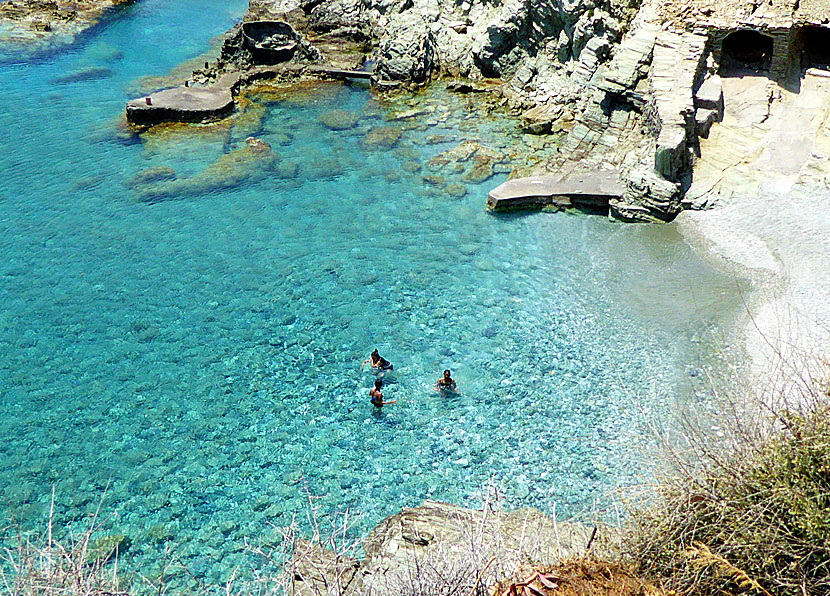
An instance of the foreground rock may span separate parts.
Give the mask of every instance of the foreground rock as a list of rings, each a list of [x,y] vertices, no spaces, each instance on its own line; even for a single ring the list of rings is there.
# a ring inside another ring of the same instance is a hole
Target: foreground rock
[[[366,556],[363,560],[343,556],[308,542],[299,542],[295,548],[293,562],[294,588],[298,594],[334,593],[355,596],[411,593],[413,586],[440,586],[442,582],[454,582],[460,593],[468,593],[478,581],[487,588],[516,572],[522,564],[550,563],[586,554],[589,544],[593,554],[608,555],[616,551],[617,535],[606,527],[596,530],[582,524],[557,522],[536,509],[522,509],[511,512],[473,510],[426,500],[420,507],[404,509],[401,513],[388,517],[372,531],[362,545]],[[489,567],[482,571],[492,557]]]

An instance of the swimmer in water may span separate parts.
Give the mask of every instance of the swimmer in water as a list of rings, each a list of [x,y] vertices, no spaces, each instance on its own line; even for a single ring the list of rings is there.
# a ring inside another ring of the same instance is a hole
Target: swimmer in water
[[[449,369],[445,369],[442,377],[438,379],[435,386],[435,390],[444,393],[451,392],[455,392],[457,389],[455,380],[451,376],[451,372]]]
[[[382,406],[396,403],[396,400],[389,401],[387,402],[383,401],[383,395],[381,389],[383,383],[382,379],[377,379],[374,384],[374,386],[370,389],[369,393],[371,400],[372,405],[377,408],[381,408]]]
[[[376,349],[370,354],[370,359],[364,360],[361,366],[361,371],[362,371],[366,363],[371,363],[372,368],[378,369],[382,371],[389,371],[393,370],[393,365],[387,360],[381,357],[377,349]]]

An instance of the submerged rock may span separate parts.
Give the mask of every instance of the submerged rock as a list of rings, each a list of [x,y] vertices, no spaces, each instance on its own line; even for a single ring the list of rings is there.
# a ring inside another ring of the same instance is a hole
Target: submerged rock
[[[325,111],[317,120],[328,129],[337,131],[350,129],[356,126],[360,119],[360,115],[354,111],[339,109]]]
[[[101,564],[107,561],[113,557],[121,554],[127,550],[131,543],[130,539],[122,534],[113,534],[97,538],[91,539],[87,547],[86,560],[87,565]]]
[[[137,188],[146,185],[176,179],[177,175],[174,169],[168,166],[158,166],[149,168],[136,173],[126,181],[126,185],[130,187]]]
[[[398,143],[402,135],[400,129],[390,126],[381,126],[371,129],[361,141],[363,148],[372,149],[382,148],[386,149],[395,147]]]
[[[256,138],[248,138],[243,147],[224,155],[203,171],[189,178],[173,180],[145,186],[139,192],[139,200],[146,202],[155,202],[175,197],[206,193],[212,191],[235,187],[244,182],[251,182],[264,178],[276,165],[280,159],[268,143]]]
[[[456,183],[450,183],[445,187],[444,192],[448,195],[454,198],[461,198],[465,196],[468,192],[467,188],[464,184]]]
[[[115,73],[111,68],[101,67],[89,66],[52,79],[55,84],[64,84],[104,79],[112,77]]]

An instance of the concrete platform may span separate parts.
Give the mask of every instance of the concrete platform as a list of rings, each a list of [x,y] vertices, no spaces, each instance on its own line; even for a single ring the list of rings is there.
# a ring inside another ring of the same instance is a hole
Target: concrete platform
[[[157,124],[165,122],[201,122],[220,118],[234,110],[234,95],[239,92],[240,87],[262,80],[272,79],[284,74],[302,75],[306,74],[335,79],[370,79],[374,72],[345,70],[321,65],[289,64],[256,67],[248,70],[223,74],[216,83],[209,87],[178,87],[157,92],[144,97],[129,101],[126,106],[126,115],[128,122],[141,126]]]
[[[625,188],[619,180],[619,173],[614,170],[602,170],[571,175],[566,177],[554,175],[529,177],[510,180],[492,190],[488,195],[487,208],[494,211],[540,208],[564,208],[578,207],[603,208],[608,207],[610,199],[621,199]]]
[[[220,117],[232,111],[234,107],[234,101],[230,87],[222,86],[212,87],[180,87],[163,90],[141,98],[128,101],[126,108],[127,120],[133,124],[144,125],[166,122],[199,122]]]

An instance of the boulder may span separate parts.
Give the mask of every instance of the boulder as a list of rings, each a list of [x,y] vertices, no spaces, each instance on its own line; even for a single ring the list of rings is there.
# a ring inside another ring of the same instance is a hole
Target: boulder
[[[355,127],[360,119],[360,115],[356,112],[348,110],[338,109],[325,111],[317,120],[328,129],[337,131],[350,129]]]
[[[663,222],[672,220],[681,209],[680,198],[681,198],[680,185],[669,181],[652,169],[643,167],[632,170],[623,180],[625,187],[623,195],[620,199],[613,199],[609,202],[610,216],[621,221],[642,222]]]
[[[484,34],[476,38],[472,46],[472,51],[475,64],[484,76],[497,77],[501,75],[506,66],[501,59],[515,48],[521,39],[526,38],[526,28],[530,4],[529,0],[508,0],[502,4],[498,14],[488,25]]]
[[[420,83],[424,83],[439,66],[438,52],[435,38],[424,20],[419,14],[405,13],[390,26],[380,43],[377,51],[378,59],[375,71],[376,77],[380,80]]]
[[[521,118],[521,126],[523,131],[532,134],[546,134],[550,133],[554,122],[559,118],[563,111],[563,106],[556,104],[541,104],[522,113]]]
[[[371,129],[361,141],[361,145],[365,148],[370,149],[376,149],[380,148],[387,149],[395,147],[398,143],[402,135],[401,129],[391,126],[380,126]]]

